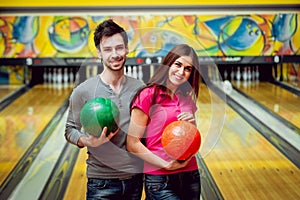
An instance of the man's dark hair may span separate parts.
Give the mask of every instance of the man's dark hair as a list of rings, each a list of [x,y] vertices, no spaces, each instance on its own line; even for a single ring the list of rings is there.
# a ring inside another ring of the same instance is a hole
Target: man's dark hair
[[[99,46],[101,41],[103,37],[110,37],[118,33],[120,33],[121,34],[124,41],[125,46],[127,47],[128,45],[128,37],[126,31],[112,20],[113,19],[108,19],[99,24],[96,29],[94,33],[94,43],[96,48],[100,50],[100,48]]]

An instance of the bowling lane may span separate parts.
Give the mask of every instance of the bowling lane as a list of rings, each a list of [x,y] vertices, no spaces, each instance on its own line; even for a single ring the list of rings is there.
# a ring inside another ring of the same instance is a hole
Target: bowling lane
[[[248,96],[252,98],[270,110],[283,118],[297,127],[300,128],[300,108],[299,104],[300,100],[300,97],[285,89],[271,83],[267,82],[260,82],[250,83],[244,84],[243,82],[239,84],[236,82],[232,84]]]
[[[198,124],[200,130],[204,135],[203,140],[205,146],[205,141],[209,139],[213,139],[209,137],[215,137],[216,143],[208,154],[202,155],[203,159],[207,166],[224,199],[300,199],[300,193],[299,187],[300,183],[300,170],[280,152],[259,133],[246,121],[242,118],[232,109],[228,105],[225,109],[226,113],[212,113],[210,96],[206,88],[202,86],[198,104],[199,111],[197,112]],[[204,134],[213,126],[223,126],[220,137],[213,136]],[[225,119],[225,124],[214,124],[213,115],[222,115]],[[203,152],[203,145],[199,151]]]
[[[0,102],[5,98],[12,94],[13,93],[17,91],[25,85],[0,85]]]
[[[69,183],[64,196],[64,200],[80,200],[85,199],[86,195],[86,185],[87,181],[86,172],[86,160],[88,155],[87,154],[87,149],[85,148],[80,150],[78,155],[77,160],[74,166],[72,174],[70,178]]]
[[[1,185],[8,175],[13,169],[26,151],[30,146],[34,142],[56,113],[69,96],[72,89],[73,88],[69,87],[59,89],[55,87],[47,85],[36,85],[31,89],[2,110],[0,113],[0,141],[1,145],[0,150],[0,183]]]

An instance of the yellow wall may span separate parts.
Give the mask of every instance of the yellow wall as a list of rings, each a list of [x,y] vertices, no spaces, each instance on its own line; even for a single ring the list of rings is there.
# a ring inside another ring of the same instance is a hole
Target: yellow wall
[[[58,0],[45,1],[35,0],[10,0],[12,1],[6,0],[2,0],[0,3],[0,7],[19,7],[52,6],[160,6],[167,5],[171,6],[182,5],[218,5],[216,6],[223,5],[260,5],[267,4],[271,5],[282,4],[300,4],[299,0],[253,0],[249,2],[249,0],[190,0],[133,0],[128,1],[120,0],[84,0],[86,1],[78,0],[64,0],[66,1]]]

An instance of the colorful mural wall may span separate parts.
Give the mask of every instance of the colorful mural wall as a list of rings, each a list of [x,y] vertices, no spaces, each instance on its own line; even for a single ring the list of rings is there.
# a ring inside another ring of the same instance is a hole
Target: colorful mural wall
[[[155,15],[131,16],[16,16],[0,16],[0,58],[43,58],[52,57],[61,58],[80,57],[84,58],[97,57],[96,51],[93,42],[93,32],[96,26],[102,21],[108,18],[112,18],[128,31],[130,53],[127,57],[146,56],[164,56],[166,52],[175,45],[179,43],[187,43],[194,47],[199,55],[218,56],[257,56],[280,55],[300,55],[300,29],[299,25],[300,19],[300,13],[284,13],[280,14],[266,14],[234,15]]]

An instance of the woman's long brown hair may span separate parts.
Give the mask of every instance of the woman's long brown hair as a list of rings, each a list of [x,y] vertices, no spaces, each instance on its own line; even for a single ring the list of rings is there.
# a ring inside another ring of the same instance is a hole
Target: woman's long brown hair
[[[164,58],[160,66],[156,69],[154,74],[151,78],[148,83],[144,88],[150,87],[154,85],[155,85],[159,86],[157,87],[153,96],[155,100],[157,92],[159,88],[165,91],[168,90],[166,86],[167,86],[168,74],[170,66],[180,57],[183,56],[189,56],[193,59],[192,60],[193,69],[188,81],[179,86],[178,89],[181,90],[182,94],[186,96],[187,95],[191,95],[194,100],[196,100],[198,96],[199,91],[199,87],[201,79],[200,70],[200,66],[198,58],[193,48],[188,45],[184,44],[180,44],[172,48],[169,52]],[[139,94],[142,89],[143,91],[143,87],[135,96],[133,99],[133,102]]]

